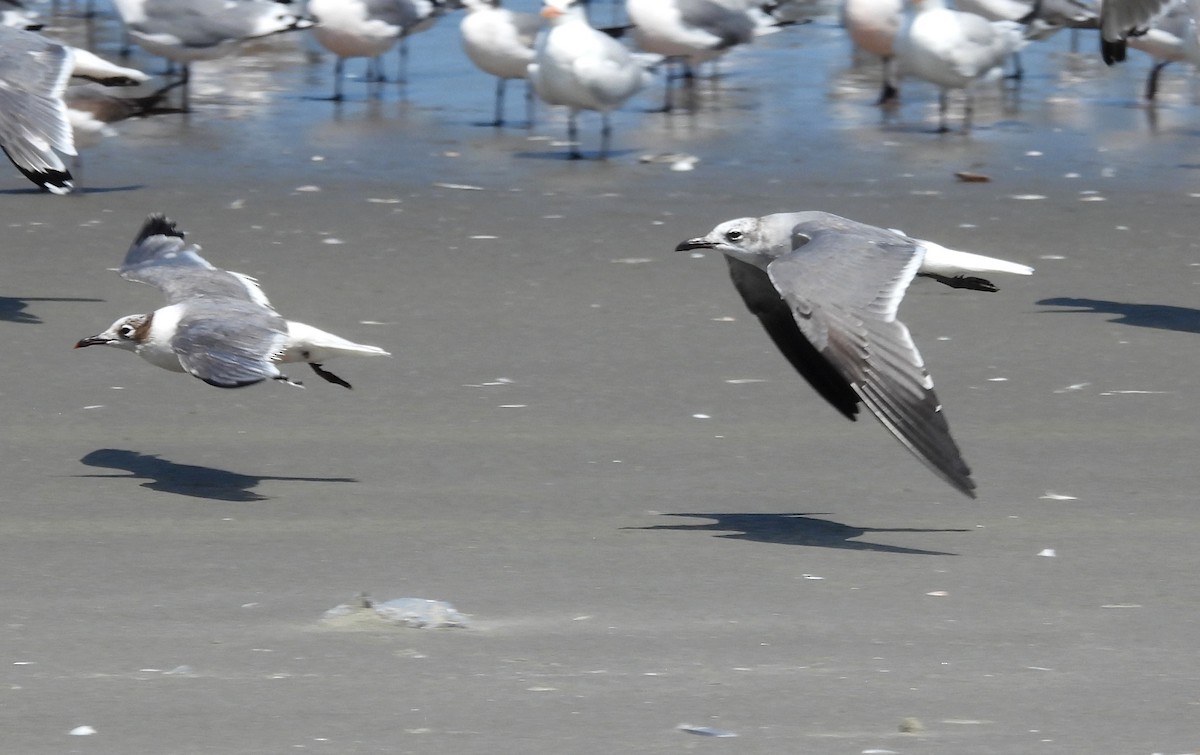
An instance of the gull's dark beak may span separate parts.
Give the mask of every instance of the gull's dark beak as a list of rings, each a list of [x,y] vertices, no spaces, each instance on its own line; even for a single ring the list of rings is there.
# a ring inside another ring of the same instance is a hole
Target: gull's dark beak
[[[686,251],[698,249],[711,249],[715,248],[714,244],[703,237],[698,237],[679,243],[674,251]]]
[[[104,345],[113,340],[102,334],[98,334],[79,340],[74,347],[75,349],[98,345]]]

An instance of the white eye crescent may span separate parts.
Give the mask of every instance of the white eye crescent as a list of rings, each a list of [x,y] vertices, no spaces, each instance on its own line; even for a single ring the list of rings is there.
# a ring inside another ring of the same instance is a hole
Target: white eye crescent
[[[744,235],[742,231],[738,230],[731,230],[726,232],[725,237],[727,241],[734,242],[738,242],[742,239]]]

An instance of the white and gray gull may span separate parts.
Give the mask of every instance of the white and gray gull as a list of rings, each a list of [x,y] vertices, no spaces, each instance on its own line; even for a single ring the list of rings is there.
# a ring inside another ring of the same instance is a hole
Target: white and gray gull
[[[925,366],[906,326],[896,319],[898,306],[914,276],[927,276],[956,288],[995,291],[997,287],[978,275],[995,273],[1032,274],[1029,266],[950,249],[894,231],[873,226],[816,210],[737,219],[718,224],[709,234],[680,243],[675,250],[714,249],[725,255],[735,287],[786,358],[823,398],[849,419],[855,420],[861,403],[928,468],[960,492],[973,498],[976,486],[953,438]]]
[[[159,213],[147,218],[118,271],[124,279],[150,284],[164,291],[170,304],[153,312],[122,317],[104,331],[76,342],[75,348],[106,345],[133,352],[154,365],[172,371],[188,373],[213,386],[225,388],[242,387],[270,379],[292,383],[276,366],[280,363],[307,362],[322,379],[350,388],[350,383],[322,368],[324,361],[344,354],[389,356],[382,348],[354,343],[311,326],[286,319],[276,312],[253,277],[219,269],[200,256],[198,245],[188,244],[174,223]]]

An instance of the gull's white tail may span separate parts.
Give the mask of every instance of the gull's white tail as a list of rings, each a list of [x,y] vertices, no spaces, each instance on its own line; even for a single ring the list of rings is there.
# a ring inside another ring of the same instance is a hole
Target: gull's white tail
[[[915,239],[924,250],[924,259],[920,269],[922,274],[954,277],[968,274],[989,273],[1004,273],[1022,275],[1030,275],[1035,271],[1032,267],[1022,264],[962,251],[952,250],[930,241]]]
[[[288,340],[285,350],[276,361],[283,363],[302,362],[321,363],[333,358],[346,355],[379,356],[391,356],[390,353],[379,347],[355,343],[306,324],[288,320]]]

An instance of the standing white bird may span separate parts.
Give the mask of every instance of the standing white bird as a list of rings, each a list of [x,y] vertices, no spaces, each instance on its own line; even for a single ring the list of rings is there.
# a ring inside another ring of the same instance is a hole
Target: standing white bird
[[[894,41],[903,19],[903,0],[845,0],[842,6],[842,23],[856,48],[882,59],[882,87],[877,104],[883,105],[895,102],[899,95],[895,82],[894,67]]]
[[[751,43],[760,27],[746,6],[735,7],[717,0],[626,0],[627,12],[633,26],[633,38],[639,49],[682,63],[685,86],[693,87],[697,68],[703,63],[718,58],[736,46]],[[664,111],[671,110],[671,77],[667,76]]]
[[[943,0],[914,0],[915,10],[898,33],[895,42],[895,53],[902,73],[914,75],[939,86],[939,133],[949,131],[946,121],[949,90],[960,89],[965,93],[963,132],[970,131],[973,112],[973,89],[978,82],[998,80],[1003,74],[1002,66],[1006,59],[1026,44],[1021,25],[1003,21],[991,22],[977,15],[948,9]]]
[[[537,49],[535,60],[528,68],[529,78],[538,96],[549,104],[569,107],[568,125],[569,157],[576,160],[582,157],[578,147],[576,118],[580,110],[590,110],[602,113],[601,159],[608,155],[611,137],[610,113],[647,85],[648,74],[642,63],[618,42],[589,25],[579,0],[546,0],[541,14],[550,21],[550,30],[543,37]]]
[[[339,102],[342,98],[342,82],[345,59],[363,57],[369,60],[367,80],[375,84],[382,79],[382,72],[377,69],[377,59],[393,47],[404,33],[404,25],[409,16],[406,11],[407,5],[400,0],[309,0],[308,10],[316,20],[311,32],[318,43],[337,57],[334,70],[334,91],[331,99]]]
[[[199,255],[199,246],[185,244],[183,232],[161,214],[148,217],[118,270],[125,279],[154,285],[165,293],[170,304],[151,313],[122,316],[103,332],[77,341],[75,348],[103,345],[131,351],[157,367],[177,372],[186,372],[213,386],[225,388],[243,387],[269,379],[291,382],[275,366],[280,363],[306,362],[323,379],[350,389],[350,383],[324,369],[322,363],[339,355],[390,355],[381,348],[351,342],[303,323],[286,320],[275,311],[253,277],[218,269]]]
[[[182,64],[182,108],[186,111],[189,105],[188,86],[191,61],[216,59],[231,54],[243,41],[310,27],[312,22],[295,14],[289,5],[262,0],[113,0],[130,39],[148,52]]]
[[[734,283],[751,312],[757,316],[778,348],[810,385],[845,417],[855,420],[861,403],[928,468],[963,494],[974,497],[975,484],[951,434],[932,382],[907,328],[897,318],[897,308],[914,276],[925,275],[955,287],[994,291],[995,286],[975,273],[1033,273],[1027,266],[955,250],[824,212],[796,212],[722,222],[706,235],[680,243],[675,250],[713,249],[724,253]]]
[[[500,0],[462,0],[467,11],[460,25],[462,45],[469,59],[482,71],[496,77],[495,116],[491,125],[498,127],[504,124],[504,97],[507,80],[528,78],[528,65],[534,61],[536,36],[541,26],[541,18],[534,14],[516,12],[500,7]],[[527,123],[532,127],[532,90],[527,80],[526,89]]]

